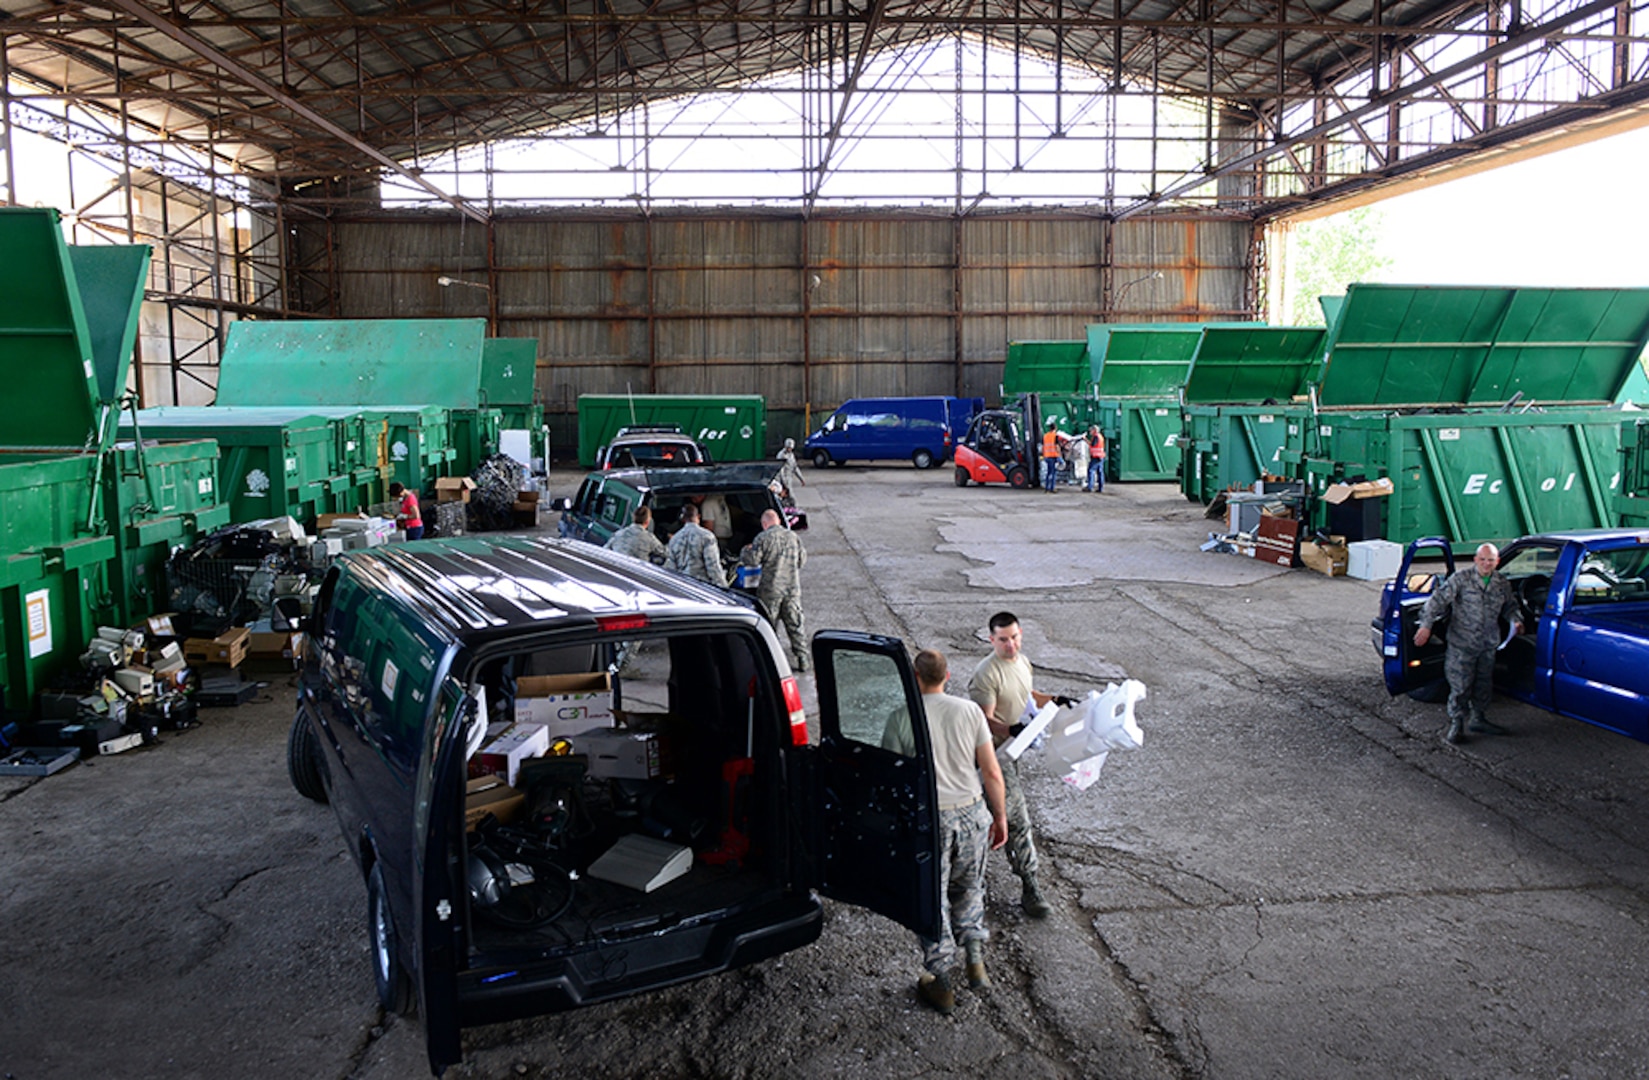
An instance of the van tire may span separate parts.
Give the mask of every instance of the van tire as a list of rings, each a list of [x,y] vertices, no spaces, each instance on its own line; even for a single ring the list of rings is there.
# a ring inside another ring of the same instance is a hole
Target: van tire
[[[912,456],[912,460],[915,467],[919,469],[927,469],[933,467],[935,463],[934,455],[928,449],[917,449]]]
[[[821,469],[825,468],[831,464],[831,458],[827,451],[819,449],[813,452],[812,457],[813,466]]]
[[[1008,472],[1007,479],[1010,486],[1016,489],[1026,489],[1029,485],[1029,474],[1023,466],[1015,466]]]
[[[313,731],[300,711],[295,717],[289,733],[287,752],[287,762],[289,777],[293,787],[302,796],[315,802],[326,803],[328,799],[321,772],[322,767]]]
[[[971,478],[968,470],[964,467],[958,466],[955,470],[955,485],[958,487],[967,487]]]
[[[369,943],[375,986],[380,1003],[386,1012],[395,1015],[406,1015],[411,1009],[412,1002],[411,983],[401,963],[398,938],[388,902],[380,865],[375,863],[368,877],[368,911]]]

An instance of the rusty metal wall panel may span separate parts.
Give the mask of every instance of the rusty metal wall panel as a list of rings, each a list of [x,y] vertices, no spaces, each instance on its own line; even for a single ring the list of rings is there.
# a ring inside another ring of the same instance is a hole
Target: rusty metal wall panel
[[[985,219],[966,221],[963,230],[964,265],[990,267],[1024,265],[1098,268],[1104,251],[1104,224],[1099,221]]]
[[[702,266],[709,267],[799,267],[800,221],[760,219],[720,219],[669,221],[655,220],[653,226],[653,250],[656,264],[666,267]]]
[[[922,315],[948,313],[954,309],[953,272],[950,268],[890,268],[867,267],[852,269],[824,269],[817,272],[820,281],[811,288],[810,305],[813,312],[825,314],[849,314],[853,313]]]
[[[680,319],[660,320],[655,323],[656,354],[660,363],[672,363],[686,360],[714,364],[726,362],[747,362],[761,364],[777,362],[799,362],[801,358],[801,326],[799,320],[779,318],[741,318],[723,319]]]
[[[661,314],[737,314],[800,313],[802,309],[802,292],[798,270],[748,269],[664,269],[653,272],[654,309]]]
[[[1087,321],[1097,318],[1100,308],[1101,276],[1098,268],[1022,267],[1003,265],[986,268],[969,268],[962,272],[962,303],[964,312],[1014,314],[1045,312],[1055,316],[1075,310],[1092,312]]]
[[[809,226],[809,261],[813,267],[950,267],[955,263],[953,225],[948,219],[868,220],[815,219]]]
[[[505,220],[495,226],[494,251],[498,265],[505,269],[598,269],[619,266],[645,267],[647,256],[646,224],[638,220],[615,221],[611,220],[588,221],[566,220],[535,221]],[[470,233],[485,232],[472,225]]]

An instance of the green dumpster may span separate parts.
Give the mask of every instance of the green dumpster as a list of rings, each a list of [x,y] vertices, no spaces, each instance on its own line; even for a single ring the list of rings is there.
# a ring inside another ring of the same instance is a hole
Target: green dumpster
[[[1095,387],[1094,411],[1107,443],[1106,478],[1113,481],[1160,481],[1176,479],[1180,463],[1177,445],[1182,423],[1179,397],[1203,324],[1184,323],[1155,325],[1095,324],[1088,327],[1087,351]]]
[[[340,441],[334,421],[300,408],[201,406],[168,406],[136,411],[121,418],[121,437],[172,439],[211,438],[218,444],[218,487],[220,498],[229,508],[229,520],[237,523],[288,515],[307,525],[330,508],[332,492],[345,490],[351,484],[348,472],[340,468]]]
[[[1436,287],[1353,284],[1332,310],[1313,438],[1301,464],[1313,499],[1312,523],[1341,531],[1349,520],[1363,536],[1404,543],[1428,534],[1448,537],[1460,550],[1533,532],[1610,526],[1617,521],[1616,498],[1622,489],[1621,411],[1613,406],[1649,338],[1649,289],[1592,289]],[[1358,478],[1391,480],[1392,493],[1365,507],[1329,501],[1332,484]]]
[[[1616,497],[1615,506],[1621,526],[1649,529],[1649,418],[1629,412],[1624,414],[1621,433],[1622,469],[1622,489]]]
[[[216,404],[239,406],[420,406],[434,404],[450,408],[480,407],[481,362],[486,329],[484,319],[376,319],[362,320],[239,321],[231,324],[223,355]]]
[[[461,476],[472,475],[481,460],[500,451],[503,413],[499,408],[449,409],[449,441],[454,454],[450,475]]]
[[[714,462],[761,460],[766,456],[766,400],[759,395],[581,395],[578,400],[578,450],[580,463],[592,467],[601,449],[622,426],[672,423],[701,444]]]
[[[101,478],[112,407],[100,394],[94,362],[94,348],[75,268],[55,210],[0,207],[0,324],[0,374],[14,407],[0,431],[0,705],[13,714],[28,710],[36,691],[81,653],[97,625],[119,615],[108,577],[116,546],[103,521]]]
[[[550,458],[549,429],[545,422],[543,406],[536,402],[535,387],[538,341],[530,338],[488,338],[484,344],[481,371],[481,400],[500,411],[500,443],[522,438],[526,445],[527,463],[534,472],[546,471]],[[507,436],[503,432],[522,433]]]
[[[1002,400],[1007,401],[1022,393],[1035,392],[1045,395],[1060,395],[1087,396],[1093,381],[1087,354],[1088,345],[1085,340],[1071,341],[1017,341],[1008,343],[1002,382]]]
[[[1294,471],[1286,454],[1291,438],[1297,446],[1311,423],[1311,406],[1302,400],[1320,367],[1326,330],[1316,327],[1207,326],[1201,334],[1182,395],[1184,428],[1179,443],[1181,454],[1180,486],[1188,498],[1208,504],[1223,490],[1251,487],[1262,475],[1292,475]]]

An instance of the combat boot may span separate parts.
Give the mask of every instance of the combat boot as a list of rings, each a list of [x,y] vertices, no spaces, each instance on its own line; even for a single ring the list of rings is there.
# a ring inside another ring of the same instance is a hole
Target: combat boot
[[[955,1009],[955,995],[948,978],[945,974],[925,973],[920,977],[917,990],[919,999],[942,1014],[949,1016]]]
[[[1482,715],[1478,714],[1473,716],[1466,727],[1466,731],[1472,734],[1488,735],[1495,736],[1509,734],[1508,729],[1492,722]]]
[[[1462,718],[1451,718],[1449,726],[1443,737],[1445,742],[1452,744],[1458,744],[1464,740],[1464,724]]]
[[[966,973],[970,989],[979,994],[988,990],[992,985],[983,962],[983,943],[977,940],[970,940],[965,943],[966,957]]]
[[[1023,884],[1021,904],[1027,916],[1037,919],[1044,918],[1050,914],[1051,909],[1041,894],[1037,881],[1034,877],[1028,876],[1023,879]]]

